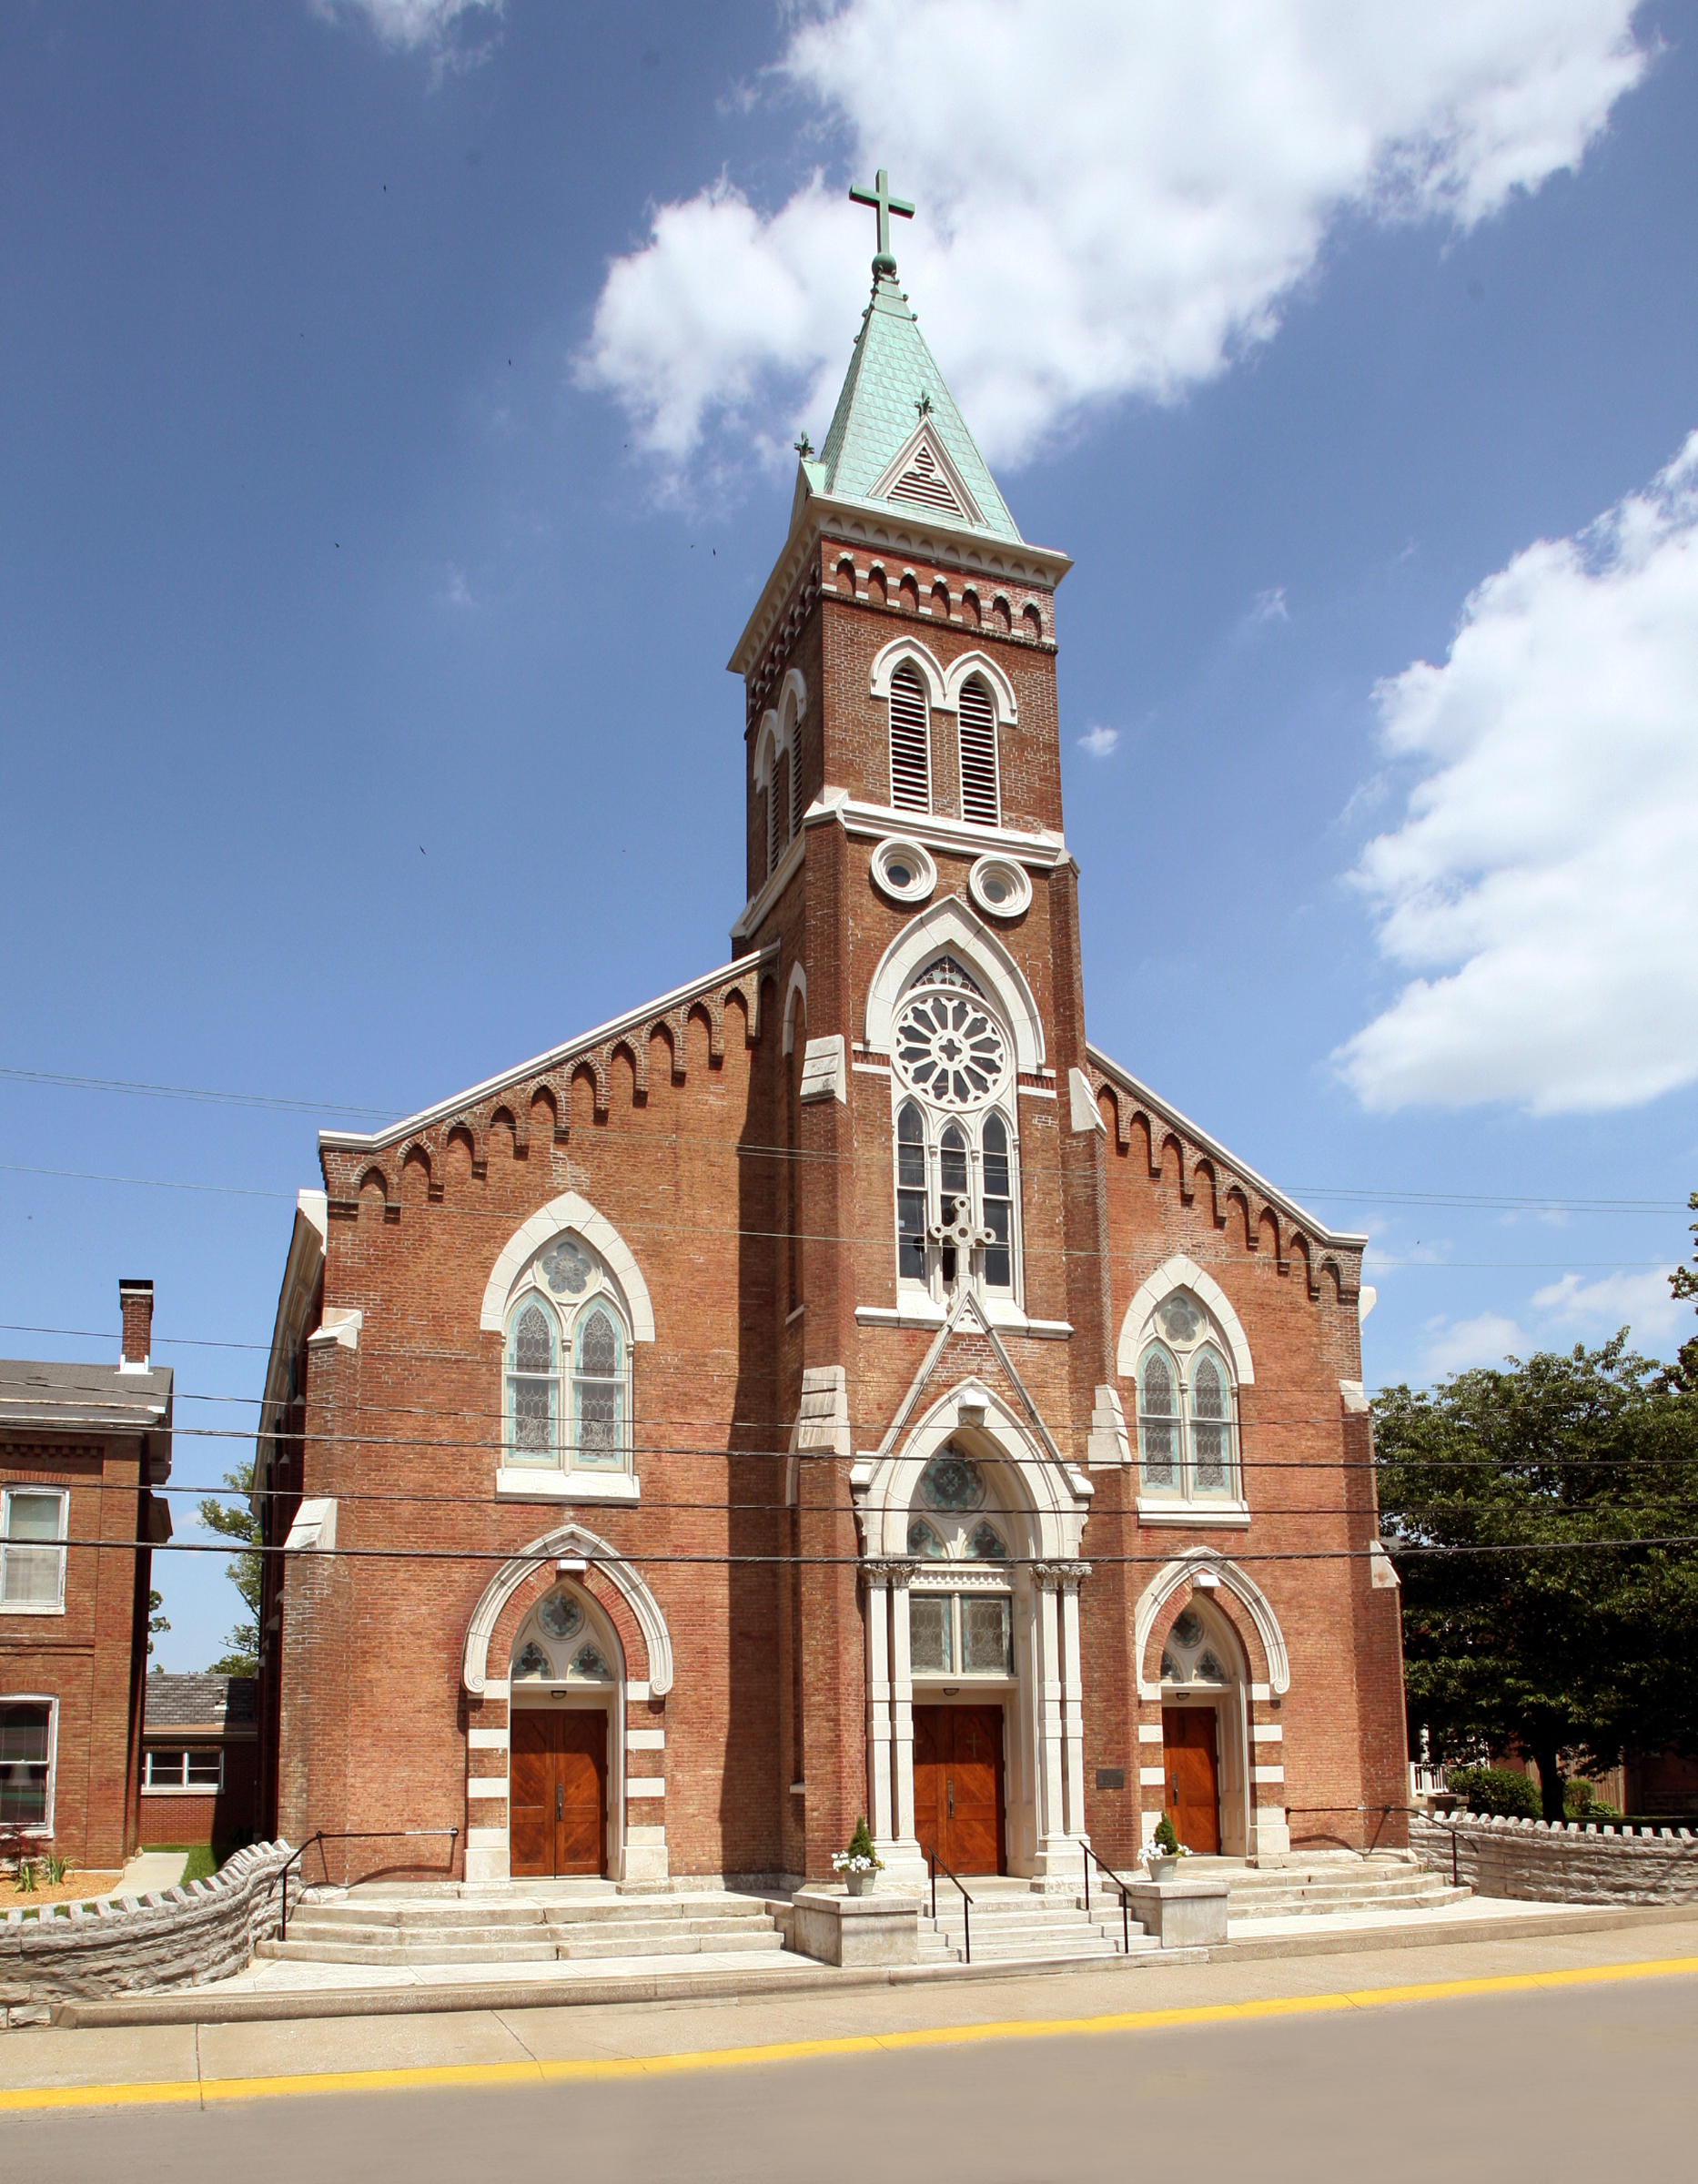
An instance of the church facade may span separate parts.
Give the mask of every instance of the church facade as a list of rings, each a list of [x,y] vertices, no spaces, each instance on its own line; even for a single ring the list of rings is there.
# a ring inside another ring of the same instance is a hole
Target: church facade
[[[302,1193],[284,1274],[255,1469],[268,1557],[260,1687],[262,1815],[281,1834],[444,1830],[438,1841],[349,1846],[349,1869],[433,1868],[480,1882],[596,1873],[635,1888],[700,1876],[824,1876],[863,1814],[894,1881],[943,1866],[1076,1888],[1087,1844],[1111,1865],[1134,1861],[1166,1809],[1192,1849],[1263,1860],[1303,1845],[1402,1844],[1407,1776],[1396,1578],[1379,1546],[1359,1349],[1361,1237],[1331,1233],[1087,1040],[1075,864],[1062,823],[1056,599],[1068,560],[1023,540],[918,330],[882,232],[871,299],[824,447],[802,444],[790,529],[730,662],[745,692],[746,892],[727,961],[700,979],[378,1134],[321,1136],[322,1189]]]

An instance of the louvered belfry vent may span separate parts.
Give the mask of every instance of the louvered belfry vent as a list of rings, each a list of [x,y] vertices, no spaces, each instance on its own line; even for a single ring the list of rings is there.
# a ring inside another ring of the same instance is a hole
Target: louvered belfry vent
[[[990,694],[982,680],[975,676],[963,685],[959,707],[959,739],[962,814],[967,821],[996,827],[1000,823],[996,723]]]
[[[891,801],[897,809],[923,812],[931,810],[929,752],[929,712],[925,689],[914,666],[904,662],[892,676],[890,704]]]
[[[960,502],[939,467],[930,447],[923,440],[915,450],[913,460],[888,494],[891,500],[918,503],[959,518],[965,514]]]

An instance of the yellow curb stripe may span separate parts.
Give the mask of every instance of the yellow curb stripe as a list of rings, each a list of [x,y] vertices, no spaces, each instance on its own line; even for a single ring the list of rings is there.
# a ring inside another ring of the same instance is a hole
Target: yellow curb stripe
[[[1551,1990],[1698,1973],[1698,1956],[1535,1973],[1508,1974],[1420,1984],[1161,2008],[1075,2018],[1007,2020],[641,2057],[434,2066],[119,2085],[0,2089],[0,2113],[109,2105],[179,2104],[323,2094],[603,2081],[1000,2040],[1093,2036],[1331,2013],[1484,1996]]]

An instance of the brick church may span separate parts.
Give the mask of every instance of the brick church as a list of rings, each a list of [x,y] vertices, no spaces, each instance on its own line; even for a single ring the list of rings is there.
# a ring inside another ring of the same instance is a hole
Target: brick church
[[[1379,1546],[1359,1334],[1362,1236],[1333,1234],[1087,1039],[1076,865],[1062,814],[1056,601],[1068,558],[1022,538],[897,285],[883,175],[872,294],[824,447],[801,442],[790,526],[729,662],[744,692],[745,896],[719,968],[379,1133],[321,1135],[322,1189],[300,1193],[268,1366],[255,1477],[270,1557],[261,1615],[261,1820],[278,1832],[443,1830],[440,1839],[349,1846],[348,1868],[448,1872],[475,1883],[580,1874],[644,1887],[685,1876],[822,1877],[864,1814],[894,1881],[945,1866],[1076,1889],[1086,1845],[1125,1867],[1167,1812],[1192,1849],[1263,1861],[1299,1845],[1401,1845],[1407,1778],[1396,1578]]]

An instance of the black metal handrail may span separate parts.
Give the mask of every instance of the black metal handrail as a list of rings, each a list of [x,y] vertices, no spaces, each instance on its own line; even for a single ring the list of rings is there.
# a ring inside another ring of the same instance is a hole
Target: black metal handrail
[[[1128,1885],[1094,1850],[1090,1845],[1085,1844],[1081,1845],[1085,1857],[1085,1910],[1088,1919],[1090,1908],[1090,1873],[1093,1861],[1118,1889],[1123,1916],[1123,1954],[1129,1956],[1129,1914],[1127,1893]]]
[[[382,1840],[445,1836],[456,1840],[460,1831],[457,1825],[445,1828],[409,1829],[381,1831],[317,1831],[290,1854],[268,1887],[267,1897],[282,1882],[282,1898],[279,1939],[286,1942],[288,1910],[288,1880],[289,1868],[315,1844],[319,1847],[326,1882],[328,1886],[328,1862],[324,1856],[323,1845],[327,1841]]]
[[[1377,1853],[1380,1834],[1389,1817],[1394,1813],[1419,1814],[1422,1808],[1406,1804],[1388,1803],[1383,1805],[1359,1804],[1353,1805],[1339,1804],[1313,1807],[1289,1805],[1284,1808],[1287,1814],[1325,1815],[1351,1813],[1379,1815],[1379,1822],[1372,1841],[1357,1851],[1357,1846],[1341,1842],[1336,1835],[1329,1837],[1342,1849],[1350,1850],[1365,1861]]]
[[[945,1866],[941,1866],[941,1869],[948,1879],[956,1886],[964,1900],[965,1962],[971,1964],[970,1911],[974,1901],[958,1877]],[[934,1851],[927,1853],[930,1868],[931,1899],[931,1917],[935,1926],[936,1920],[936,1878],[941,1864]]]

